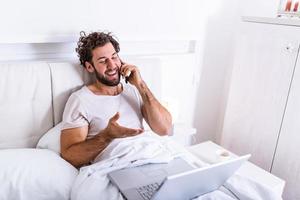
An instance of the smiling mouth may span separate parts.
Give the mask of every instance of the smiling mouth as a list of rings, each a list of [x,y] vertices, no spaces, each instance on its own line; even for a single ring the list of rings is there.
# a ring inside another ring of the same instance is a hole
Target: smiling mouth
[[[108,76],[114,76],[118,74],[118,70],[116,68],[115,70],[111,70],[111,71],[104,73]]]

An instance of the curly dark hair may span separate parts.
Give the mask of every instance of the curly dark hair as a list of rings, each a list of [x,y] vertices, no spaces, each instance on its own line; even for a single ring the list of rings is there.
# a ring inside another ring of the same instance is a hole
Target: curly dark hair
[[[119,44],[110,31],[106,33],[104,32],[93,32],[87,35],[84,31],[81,31],[79,40],[77,43],[77,48],[75,49],[78,55],[80,62],[83,67],[85,67],[85,62],[87,61],[93,64],[92,61],[92,52],[95,48],[103,46],[108,43],[111,43],[118,54],[120,50]]]

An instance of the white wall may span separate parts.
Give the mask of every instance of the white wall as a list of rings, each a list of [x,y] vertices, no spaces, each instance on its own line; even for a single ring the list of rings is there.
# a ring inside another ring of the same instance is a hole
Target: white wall
[[[248,0],[243,2],[242,10],[238,8],[239,0],[220,0],[210,1],[188,0],[132,0],[122,1],[112,0],[108,1],[100,0],[30,0],[24,1],[8,0],[0,6],[0,22],[1,26],[0,39],[0,61],[13,55],[14,51],[20,51],[21,57],[36,51],[47,51],[48,45],[58,49],[58,54],[62,55],[71,48],[53,43],[39,46],[33,43],[72,41],[77,40],[79,31],[109,30],[114,32],[121,41],[183,41],[197,40],[194,55],[188,55],[181,61],[176,61],[176,51],[167,56],[168,57],[164,62],[164,74],[168,74],[163,90],[168,94],[166,99],[180,99],[172,102],[180,113],[178,120],[198,128],[198,142],[209,139],[217,140],[221,129],[226,102],[229,80],[232,67],[232,61],[234,46],[234,37],[240,17],[240,13],[244,9],[250,8],[250,14],[256,12],[262,13],[263,8],[257,9],[254,5],[259,6],[263,4],[258,0],[252,1]],[[270,5],[264,0],[265,8]],[[184,80],[183,85],[179,84],[179,80]],[[18,43],[28,43],[21,47]],[[3,44],[5,43],[17,43],[15,44]]]
[[[163,86],[166,101],[172,104],[179,104],[176,109],[180,111],[179,121],[192,125],[196,91],[201,69],[199,64],[203,53],[206,20],[219,9],[218,1],[214,2],[191,0],[182,1],[178,0],[155,0],[151,1],[145,0],[112,1],[96,0],[46,0],[42,1],[36,0],[21,1],[17,0],[8,0],[0,6],[0,22],[1,26],[0,37],[0,60],[13,60],[16,56],[20,59],[33,59],[75,57],[70,51],[74,51],[74,42],[78,37],[79,31],[110,30],[122,41],[121,48],[123,54],[143,54],[147,55],[156,53],[164,57],[163,62],[166,86]],[[188,45],[190,40],[197,40],[199,44],[196,53],[192,43]],[[189,50],[183,49],[186,42]],[[160,45],[167,45],[159,50]],[[183,59],[177,58],[183,55]],[[177,80],[183,80],[182,84]]]
[[[238,0],[220,1],[220,10],[209,17],[206,23],[203,50],[203,58],[201,63],[202,69],[199,88],[198,89],[194,126],[198,129],[197,142],[208,140],[218,141],[222,127],[224,113],[226,107],[227,95],[232,67],[233,56],[235,40],[235,35],[238,28],[238,24],[240,21],[240,11],[238,3]]]
[[[245,0],[241,1],[235,0],[221,0],[221,5],[219,11],[210,17],[207,21],[205,29],[206,36],[204,38],[205,43],[203,52],[202,69],[200,84],[198,92],[194,124],[198,131],[197,140],[199,142],[207,140],[213,140],[219,143],[221,135],[224,117],[226,110],[226,105],[228,92],[230,85],[230,78],[233,65],[234,53],[235,36],[238,32],[241,21],[241,16],[275,17],[277,16],[277,11],[279,4],[279,0],[267,0],[263,1],[259,0]]]
[[[118,0],[111,0],[107,1],[101,0],[28,0],[24,1],[18,0],[6,0],[4,4],[1,2],[0,13],[1,34],[0,32],[1,42],[34,41],[34,37],[38,38],[42,37],[78,34],[82,30],[92,31],[97,30],[108,30],[112,31],[122,40],[168,39],[191,38],[197,37],[196,32],[197,28],[191,19],[193,12],[192,0],[183,1],[179,0],[154,0],[150,1],[146,0],[128,0],[124,1]]]

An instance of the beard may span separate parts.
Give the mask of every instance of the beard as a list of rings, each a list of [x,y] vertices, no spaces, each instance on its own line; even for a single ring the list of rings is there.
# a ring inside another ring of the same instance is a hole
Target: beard
[[[120,74],[119,69],[118,67],[117,74],[117,78],[113,80],[111,80],[107,79],[105,74],[103,75],[99,73],[98,72],[93,65],[95,72],[95,76],[98,81],[103,84],[109,86],[117,86],[120,82]],[[111,71],[114,71],[112,70],[108,70],[104,72],[107,73]]]

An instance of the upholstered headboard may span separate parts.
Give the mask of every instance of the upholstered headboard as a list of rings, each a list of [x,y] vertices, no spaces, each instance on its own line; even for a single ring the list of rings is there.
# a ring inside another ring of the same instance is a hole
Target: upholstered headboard
[[[90,79],[89,75],[83,67],[78,64],[69,62],[58,62],[54,63],[48,63],[50,68],[51,74],[52,95],[53,103],[53,120],[55,125],[61,121],[64,108],[66,102],[71,93],[79,89],[83,84],[88,83]]]
[[[15,63],[0,63],[0,121],[0,148],[8,148],[35,147],[40,137],[55,124],[61,119],[61,115],[65,102],[72,91],[83,85],[85,80],[83,70],[78,65],[71,63],[58,63],[36,62],[19,62]]]
[[[0,63],[0,149],[7,148],[14,148],[35,147],[40,137],[55,125],[61,121],[62,115],[66,101],[72,92],[80,88],[83,84],[87,83],[92,79],[89,75],[79,64],[70,62],[12,62],[10,63]],[[158,97],[160,96],[160,77],[161,67],[160,60],[156,58],[151,58],[139,59],[129,58],[130,62],[138,65],[144,78],[149,86]]]

